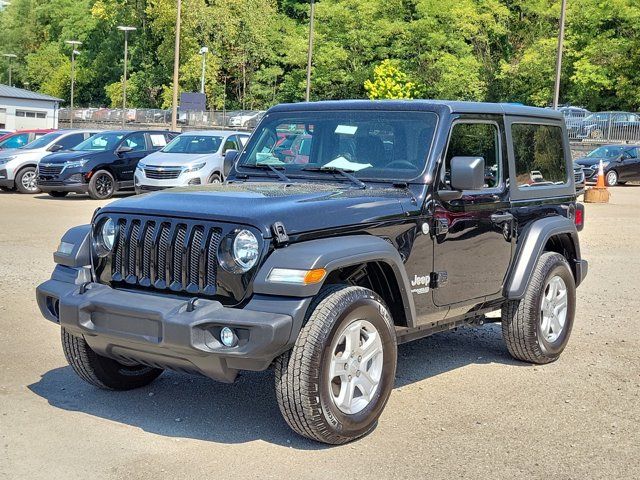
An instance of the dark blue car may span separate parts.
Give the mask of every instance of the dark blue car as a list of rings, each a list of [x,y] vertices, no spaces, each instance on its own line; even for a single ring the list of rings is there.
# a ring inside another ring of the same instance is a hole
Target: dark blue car
[[[49,155],[38,165],[37,182],[40,189],[54,197],[65,197],[69,192],[88,193],[92,199],[108,199],[118,190],[133,189],[135,170],[139,160],[163,147],[178,134],[174,132],[160,131],[111,131],[94,135],[67,152]]]
[[[613,186],[631,181],[640,181],[640,147],[636,145],[604,145],[592,151],[585,157],[576,160],[576,163],[582,167],[587,181],[591,182],[595,182],[597,178],[600,161],[603,163],[604,174],[607,185]]]

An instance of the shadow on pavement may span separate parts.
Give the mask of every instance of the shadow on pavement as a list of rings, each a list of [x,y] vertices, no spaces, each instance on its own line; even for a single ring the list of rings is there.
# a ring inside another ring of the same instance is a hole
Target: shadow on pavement
[[[136,427],[148,432],[170,437],[195,439],[230,444],[260,440],[304,450],[316,450],[330,447],[300,437],[290,430],[281,416],[276,401],[272,371],[243,373],[234,384],[222,384],[206,378],[166,372],[152,384],[143,388],[126,392],[103,391],[86,384],[68,366],[47,371],[39,381],[27,387],[34,393],[46,399],[50,405],[66,410],[79,412]],[[437,335],[399,347],[396,389],[471,364],[495,364],[526,365],[512,360],[502,342],[500,324],[489,324],[484,327]]]

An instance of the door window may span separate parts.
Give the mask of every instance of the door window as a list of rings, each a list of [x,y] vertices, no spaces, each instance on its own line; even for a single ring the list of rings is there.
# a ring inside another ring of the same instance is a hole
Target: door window
[[[146,147],[145,134],[141,132],[133,134],[126,138],[123,144],[127,146],[132,148],[132,152],[137,152],[144,151],[148,148]]]
[[[224,145],[223,152],[225,152],[230,149],[237,150],[239,150],[237,140],[235,135],[227,138]]]
[[[539,124],[513,123],[511,130],[512,135],[516,172],[516,184],[521,188],[550,185],[562,185],[568,182],[562,129],[558,126]]]
[[[459,156],[482,157],[485,162],[485,188],[496,188],[501,184],[502,172],[500,150],[499,131],[497,125],[493,123],[482,123],[478,122],[468,123],[460,122],[454,124],[452,130],[446,157],[445,156],[444,176],[442,180],[446,188],[450,188],[451,158]]]

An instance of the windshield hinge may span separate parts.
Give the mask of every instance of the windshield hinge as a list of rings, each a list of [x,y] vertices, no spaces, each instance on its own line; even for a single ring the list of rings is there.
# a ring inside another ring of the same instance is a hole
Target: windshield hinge
[[[282,222],[276,222],[271,226],[272,230],[276,244],[281,245],[289,242],[289,238],[284,225]]]

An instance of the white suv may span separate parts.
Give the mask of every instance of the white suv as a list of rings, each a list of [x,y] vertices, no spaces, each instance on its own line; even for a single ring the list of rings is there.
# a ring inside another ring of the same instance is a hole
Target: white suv
[[[36,171],[38,163],[41,159],[54,152],[71,149],[86,139],[99,132],[95,130],[59,130],[44,135],[28,144],[16,149],[7,150],[0,152],[0,189],[7,191],[16,189],[19,193],[40,193],[36,182],[37,176]]]
[[[221,183],[224,179],[224,157],[227,150],[241,150],[250,136],[246,133],[233,131],[212,130],[214,131],[193,131],[184,133],[175,138],[162,149],[148,156],[139,162],[136,169],[134,181],[136,193],[141,193],[179,186],[198,185],[210,183]]]

